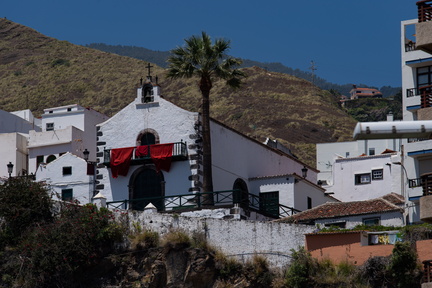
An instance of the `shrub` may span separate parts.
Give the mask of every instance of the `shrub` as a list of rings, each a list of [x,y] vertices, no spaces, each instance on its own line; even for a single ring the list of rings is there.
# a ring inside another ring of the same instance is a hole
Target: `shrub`
[[[134,250],[138,250],[151,248],[156,247],[159,245],[159,233],[148,230],[145,230],[138,234],[131,236],[131,248]]]
[[[312,258],[309,252],[302,247],[297,251],[291,248],[292,256],[292,261],[286,273],[286,282],[289,287],[295,287],[293,288],[302,287],[308,287],[313,286],[310,276],[316,274],[318,264],[316,259]]]
[[[421,272],[421,268],[417,260],[417,256],[415,252],[411,247],[409,242],[396,242],[391,255],[390,262],[388,269],[391,276],[394,287],[420,287]]]
[[[362,266],[361,269],[361,275],[365,283],[373,287],[379,287],[385,285],[387,282],[388,275],[387,274],[387,268],[389,264],[389,257],[381,256],[370,257]]]
[[[243,269],[243,265],[236,259],[232,257],[228,257],[224,254],[221,252],[216,252],[215,257],[215,261],[216,267],[219,277],[225,280],[228,280],[235,277],[240,275],[241,274]]]
[[[18,242],[23,232],[37,223],[42,223],[51,222],[53,218],[51,213],[52,205],[51,195],[47,186],[42,183],[34,182],[30,179],[26,177],[17,177],[15,178],[10,178],[0,185],[0,218],[3,218],[0,229],[0,243],[7,244],[13,244]]]
[[[27,237],[21,242],[19,247],[22,252],[23,264],[21,278],[23,282],[22,286],[35,287],[54,287],[73,286],[74,277],[85,271],[85,268],[97,263],[101,257],[112,251],[114,243],[121,240],[123,232],[122,228],[114,222],[112,213],[104,208],[99,209],[94,205],[90,204],[83,206],[67,204],[62,210],[60,215],[51,223],[40,225],[28,233]]]
[[[191,239],[188,234],[183,231],[179,230],[174,230],[169,232],[163,236],[161,242],[162,242],[162,246],[168,249],[178,249],[190,247],[192,243]]]
[[[60,66],[65,66],[69,67],[70,65],[70,61],[65,59],[56,59],[51,62],[51,67]]]

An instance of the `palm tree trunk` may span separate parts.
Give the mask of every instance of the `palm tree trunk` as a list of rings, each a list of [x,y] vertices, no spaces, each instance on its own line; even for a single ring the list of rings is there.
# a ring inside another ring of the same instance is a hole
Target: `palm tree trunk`
[[[209,99],[211,87],[211,83],[210,79],[201,79],[200,87],[202,94],[202,126],[203,148],[203,192],[213,192],[212,169],[211,137],[210,124],[210,99]],[[212,194],[205,194],[203,197],[203,205],[214,205],[214,200]]]

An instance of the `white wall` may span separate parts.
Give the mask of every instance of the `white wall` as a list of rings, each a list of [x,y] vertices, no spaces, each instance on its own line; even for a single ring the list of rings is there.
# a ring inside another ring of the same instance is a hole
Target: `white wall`
[[[380,218],[380,224],[378,225],[400,227],[404,226],[403,215],[401,212],[396,211],[392,212],[377,214],[372,214],[354,215],[342,217],[333,218],[329,219],[319,219],[315,221],[315,224],[319,224],[322,229],[326,224],[331,225],[331,223],[346,222],[346,229],[351,229],[358,225],[362,225],[364,219],[372,218],[376,218],[376,217]]]
[[[93,176],[87,175],[87,162],[83,159],[76,156],[70,153],[66,153],[49,164],[43,164],[39,166],[36,175],[36,181],[42,181],[47,183],[61,198],[62,189],[73,189],[73,198],[77,200],[82,204],[91,203],[91,199],[93,196]],[[68,167],[72,166],[72,175],[63,175],[63,167]]]
[[[134,211],[129,213],[129,223],[132,229],[132,223],[140,223],[143,229],[147,229],[163,234],[175,229],[181,229],[190,233],[197,232],[205,234],[207,239],[211,245],[221,250],[224,254],[242,259],[250,259],[254,254],[258,254],[267,257],[272,266],[278,267],[282,267],[290,263],[291,259],[291,249],[299,250],[297,249],[304,246],[305,234],[312,233],[315,228],[314,226],[290,224],[285,223],[271,222],[225,220],[209,218],[196,218],[190,217],[174,216],[167,214],[148,214],[144,212]]]
[[[23,175],[22,171],[24,170],[28,171],[27,162],[27,151],[26,147],[27,141],[27,135],[19,133],[0,133],[0,177],[8,177],[7,165],[10,161],[14,165],[13,170],[11,176],[16,176]]]
[[[137,97],[134,102],[131,103],[111,118],[99,125],[101,134],[98,138],[98,142],[106,143],[99,148],[101,152],[105,146],[108,149],[137,146],[137,138],[140,133],[147,128],[154,129],[159,135],[160,143],[171,143],[183,141],[187,141],[187,145],[194,143],[194,139],[190,139],[190,136],[196,134],[194,127],[195,122],[198,118],[198,114],[184,110],[165,100],[156,95],[153,103],[142,104],[140,100],[141,96]],[[188,179],[195,171],[189,166],[196,161],[190,160],[172,162],[170,172],[161,171],[164,176],[166,184],[166,195],[187,194],[192,185],[191,180]],[[127,177],[119,176],[115,180],[110,176],[111,169],[99,169],[103,178],[99,181],[105,186],[101,192],[107,197],[107,201],[129,199],[128,185],[130,176],[140,166],[131,166]],[[196,154],[195,150],[188,148],[188,155]],[[103,162],[103,156],[98,161]]]
[[[392,165],[385,165],[388,163],[397,162],[401,161],[399,155],[385,154],[382,155],[357,157],[358,158],[341,159],[337,159],[333,167],[334,185],[328,189],[328,192],[334,192],[334,197],[344,202],[353,201],[359,201],[377,198],[393,192],[402,195],[401,186],[402,169],[400,165],[390,164]],[[355,174],[371,173],[376,169],[383,169],[383,179],[379,180],[371,180],[369,184],[355,184]]]

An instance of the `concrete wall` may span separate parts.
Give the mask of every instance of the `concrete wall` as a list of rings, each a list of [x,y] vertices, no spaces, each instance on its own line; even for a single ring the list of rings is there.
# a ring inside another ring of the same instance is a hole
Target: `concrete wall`
[[[393,192],[398,194],[402,194],[401,178],[403,175],[402,167],[399,165],[394,165],[390,163],[400,161],[400,156],[389,154],[384,154],[382,155],[368,156],[353,158],[341,159],[337,159],[333,166],[334,184],[331,190],[334,194],[334,197],[342,201],[359,201],[377,198]],[[364,184],[356,184],[356,175],[364,174],[369,172],[371,175],[371,179],[370,183]],[[377,169],[383,169],[383,178],[378,180],[372,180],[372,171]],[[388,163],[392,165],[385,165]]]
[[[129,223],[139,223],[144,229],[148,229],[162,234],[162,235],[174,229],[181,229],[190,233],[195,232],[204,233],[209,243],[219,249],[227,255],[235,256],[241,259],[247,259],[255,254],[259,254],[267,257],[272,265],[282,267],[290,262],[291,249],[297,249],[303,246],[305,241],[304,234],[311,233],[314,228],[310,226],[271,222],[225,220],[209,218],[204,218],[184,217],[175,215],[140,212],[135,211],[128,213]]]
[[[11,176],[23,175],[22,172],[24,170],[28,171],[27,162],[27,151],[26,147],[27,143],[27,135],[19,133],[1,133],[0,136],[1,149],[0,150],[0,177],[8,177],[7,165],[10,161],[14,165],[13,170]]]

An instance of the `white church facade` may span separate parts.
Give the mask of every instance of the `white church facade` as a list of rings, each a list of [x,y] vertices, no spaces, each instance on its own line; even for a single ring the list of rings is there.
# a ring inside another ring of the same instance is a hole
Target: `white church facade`
[[[141,209],[151,201],[159,210],[174,209],[182,205],[181,200],[173,201],[175,195],[190,195],[190,206],[196,206],[198,200],[192,196],[202,192],[202,159],[200,113],[184,110],[161,97],[159,85],[152,85],[152,96],[146,98],[142,95],[143,88],[138,88],[135,100],[111,118],[97,126],[97,149],[98,165],[96,176],[96,190],[107,198],[107,202],[124,201],[122,208]],[[246,200],[250,204],[258,199],[270,198],[288,209],[304,210],[335,199],[327,195],[322,187],[317,185],[317,170],[301,162],[291,155],[252,139],[212,119],[211,126],[213,184],[215,205],[223,203],[221,199],[230,193],[215,193],[236,189],[249,193],[253,197]],[[273,213],[278,214],[282,208],[272,207]],[[248,197],[233,195],[231,205],[235,202],[235,197]],[[159,197],[169,197],[162,201]],[[139,200],[147,197],[146,201]]]

